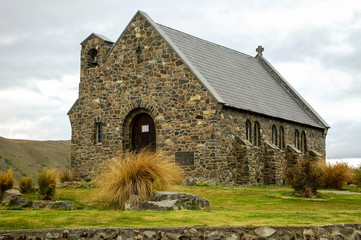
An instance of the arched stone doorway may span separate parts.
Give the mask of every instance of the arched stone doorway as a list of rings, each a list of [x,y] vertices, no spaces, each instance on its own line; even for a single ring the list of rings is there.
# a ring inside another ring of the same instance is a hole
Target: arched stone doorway
[[[151,116],[146,113],[140,113],[133,118],[131,130],[131,142],[132,150],[138,150],[144,148],[148,148],[152,150],[156,150],[156,135],[154,122]]]
[[[154,113],[147,109],[143,108],[136,108],[131,110],[125,118],[123,124],[123,150],[125,151],[134,150],[138,150],[142,148],[147,147],[153,150],[157,149],[156,148],[156,131],[154,119]]]

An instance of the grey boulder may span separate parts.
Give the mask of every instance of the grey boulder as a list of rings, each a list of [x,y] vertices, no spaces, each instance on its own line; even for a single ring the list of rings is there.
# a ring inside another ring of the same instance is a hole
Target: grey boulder
[[[2,204],[14,207],[27,207],[31,205],[31,201],[28,199],[22,196],[22,195],[19,191],[14,189],[10,189],[10,190],[5,191],[3,198]]]

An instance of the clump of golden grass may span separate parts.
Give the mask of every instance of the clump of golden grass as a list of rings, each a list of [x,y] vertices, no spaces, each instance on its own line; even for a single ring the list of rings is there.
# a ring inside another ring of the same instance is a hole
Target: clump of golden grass
[[[5,191],[13,188],[14,183],[14,179],[13,174],[11,169],[9,169],[6,174],[4,173],[0,173],[0,195],[2,195]]]
[[[57,173],[55,169],[44,169],[38,174],[37,178],[39,189],[38,188],[40,198],[43,200],[52,200],[55,195],[56,185],[56,181]]]
[[[21,177],[19,181],[19,188],[21,193],[33,193],[35,190],[33,186],[32,178],[29,176],[27,177]]]
[[[96,178],[95,182],[97,186],[97,191],[96,196],[103,200],[112,206],[123,210],[125,202],[135,195],[142,201],[149,199],[154,190],[164,190],[168,187],[181,181],[183,177],[183,171],[178,165],[170,161],[161,151],[155,152],[143,150],[137,153],[134,152],[126,153],[109,161],[104,171]]]
[[[62,169],[64,170],[60,171],[59,175],[59,179],[61,183],[66,182],[66,181],[70,182],[74,181],[74,175],[71,169]]]
[[[320,166],[322,171],[322,181],[323,187],[328,188],[330,188],[341,189],[344,184],[348,182],[353,180],[354,175],[354,171],[345,163],[337,163],[333,165],[332,165],[328,163]]]

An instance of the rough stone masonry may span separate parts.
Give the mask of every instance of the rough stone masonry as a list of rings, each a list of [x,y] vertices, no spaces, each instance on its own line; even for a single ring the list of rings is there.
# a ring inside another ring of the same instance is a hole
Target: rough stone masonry
[[[306,239],[313,240],[330,240],[343,239],[356,240],[361,239],[361,224],[340,224],[338,225],[312,226],[296,226],[292,227],[288,226],[236,226],[214,227],[207,226],[203,227],[173,227],[141,228],[90,228],[68,229],[43,229],[21,230],[0,230],[0,240],[29,239],[37,240],[50,239],[89,239],[93,240],[102,239],[133,240],[152,239],[167,240],[188,239],[199,240],[203,239],[214,240],[246,240],[250,239],[261,240],[302,240]]]

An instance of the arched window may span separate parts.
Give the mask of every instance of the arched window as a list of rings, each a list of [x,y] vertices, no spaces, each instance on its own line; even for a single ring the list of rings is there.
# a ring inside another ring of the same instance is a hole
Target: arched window
[[[304,154],[307,150],[307,146],[306,135],[305,131],[302,131],[301,136],[301,141],[300,143],[301,147],[300,149]]]
[[[95,132],[96,138],[96,144],[101,144],[102,142],[102,134],[103,134],[102,130],[103,132],[102,128],[102,124],[101,122],[97,122],[95,126],[96,128]]]
[[[254,124],[254,146],[259,146],[260,144],[260,126],[258,122],[256,121]]]
[[[281,125],[279,132],[279,147],[280,149],[284,149],[285,147],[284,134],[284,130],[282,126]]]
[[[248,119],[246,122],[246,138],[250,143],[251,141],[251,123]]]
[[[277,146],[277,128],[274,124],[272,127],[272,143]]]
[[[297,149],[300,149],[299,138],[299,132],[296,128],[294,138],[294,144]]]
[[[89,57],[89,63],[88,61],[89,67],[94,67],[98,66],[98,52],[95,48],[91,48],[93,49],[90,49],[88,53]]]

